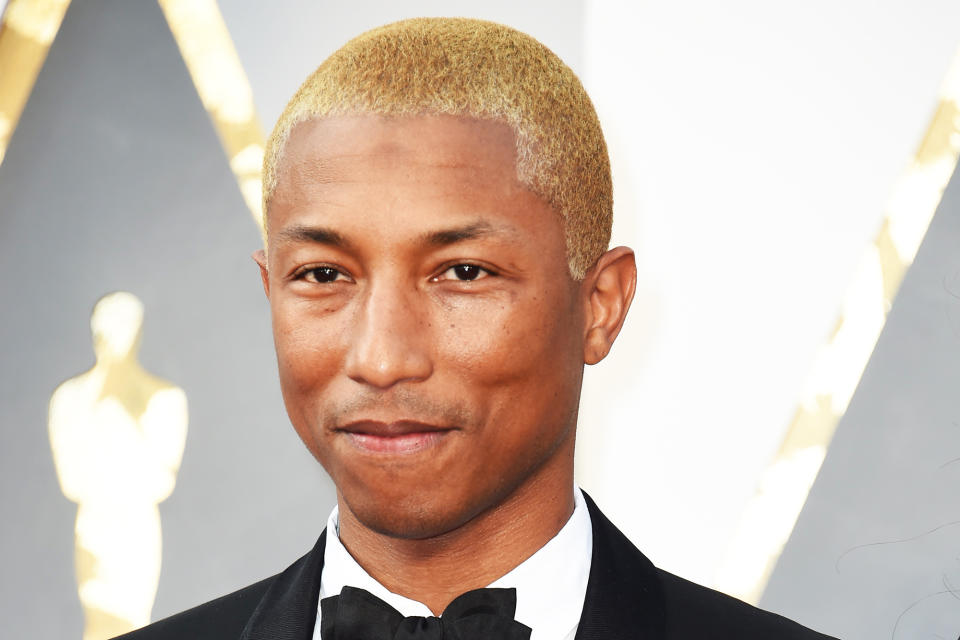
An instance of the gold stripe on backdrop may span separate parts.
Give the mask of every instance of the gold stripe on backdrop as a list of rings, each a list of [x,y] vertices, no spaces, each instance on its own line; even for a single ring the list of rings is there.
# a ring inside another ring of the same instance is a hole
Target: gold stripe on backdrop
[[[880,231],[862,259],[842,305],[839,320],[828,342],[820,348],[794,417],[777,455],[762,475],[757,491],[745,510],[736,533],[714,581],[714,587],[752,603],[759,601],[818,473],[839,420],[845,412],[878,339],[904,275],[912,263],[957,164],[960,147],[960,53],[958,49],[941,89],[937,109],[917,152],[895,184]]]
[[[158,0],[203,104],[211,118],[238,182],[245,201],[262,233],[261,175],[264,146],[264,135],[256,113],[251,88],[227,28],[215,0]]]
[[[0,28],[0,164],[10,140],[52,43],[60,27],[70,0],[11,0],[4,11]]]

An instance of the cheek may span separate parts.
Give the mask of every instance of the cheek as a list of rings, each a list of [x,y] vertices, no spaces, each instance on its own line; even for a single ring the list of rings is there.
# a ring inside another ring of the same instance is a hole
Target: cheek
[[[445,313],[444,317],[430,323],[437,329],[436,339],[445,360],[454,364],[473,384],[485,387],[540,386],[557,387],[553,378],[566,376],[577,369],[577,330],[571,313],[556,299],[543,296],[529,299],[498,301],[492,304],[468,304]]]
[[[273,310],[273,327],[281,391],[287,414],[296,432],[311,453],[324,467],[329,469],[329,447],[324,444],[324,434],[318,425],[318,417],[323,415],[325,391],[338,370],[343,354],[336,337],[338,333],[327,318],[320,320],[316,315],[297,308],[298,304],[294,302],[287,307],[277,304]]]
[[[322,318],[304,309],[297,309],[300,305],[292,303],[287,305],[277,304],[273,310],[273,330],[282,390],[291,413],[308,398],[298,398],[299,395],[323,385],[337,369],[337,363],[342,356],[342,340],[337,339],[341,332],[328,316]],[[292,399],[298,401],[294,406],[289,406]]]
[[[446,378],[460,395],[473,401],[483,426],[472,445],[474,455],[460,462],[460,470],[471,479],[451,487],[509,483],[537,468],[573,434],[578,403],[582,360],[577,360],[575,320],[569,312],[560,312],[557,305],[534,299],[520,304],[487,309],[484,314],[466,314],[447,324],[443,340],[447,362],[454,365],[456,373]]]

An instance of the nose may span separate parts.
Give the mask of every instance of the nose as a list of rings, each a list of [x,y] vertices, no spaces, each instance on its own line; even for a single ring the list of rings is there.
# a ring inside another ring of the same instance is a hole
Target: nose
[[[416,291],[406,291],[395,283],[384,282],[370,287],[357,310],[356,320],[345,365],[347,375],[356,382],[381,389],[387,389],[401,382],[422,381],[431,375],[433,367],[430,351],[428,324],[422,320],[423,311],[418,305]]]

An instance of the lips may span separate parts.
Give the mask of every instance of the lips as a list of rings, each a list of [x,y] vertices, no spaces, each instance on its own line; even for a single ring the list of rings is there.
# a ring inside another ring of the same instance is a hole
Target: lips
[[[344,435],[353,446],[368,453],[387,454],[405,454],[414,453],[437,446],[454,428],[445,427],[412,421],[381,422],[377,421],[355,421],[335,429]]]

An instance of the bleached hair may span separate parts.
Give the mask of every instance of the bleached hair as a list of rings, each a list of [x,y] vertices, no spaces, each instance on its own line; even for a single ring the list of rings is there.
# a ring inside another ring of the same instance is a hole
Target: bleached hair
[[[286,106],[266,145],[263,175],[264,216],[278,180],[277,171],[285,143],[296,124],[310,119],[349,115],[413,116],[430,114],[461,116],[505,122],[515,133],[518,180],[547,203],[562,217],[570,274],[579,281],[608,247],[612,222],[612,189],[608,152],[598,119],[589,97],[573,71],[549,49],[530,36],[501,24],[465,18],[417,18],[385,25],[355,37],[330,56],[309,76]]]

